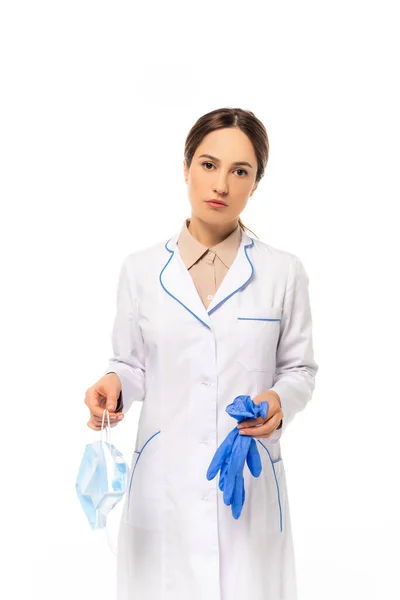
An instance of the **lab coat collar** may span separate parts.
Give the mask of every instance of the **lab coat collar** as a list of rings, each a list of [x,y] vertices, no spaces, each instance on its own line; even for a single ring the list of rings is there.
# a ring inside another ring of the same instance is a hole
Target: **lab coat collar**
[[[182,305],[182,310],[187,310],[196,318],[207,327],[211,328],[211,322],[210,315],[222,306],[232,296],[243,288],[252,278],[254,269],[250,254],[248,250],[254,246],[254,240],[242,229],[241,241],[236,257],[217,290],[207,310],[199,295],[193,280],[179,252],[178,242],[180,231],[174,234],[165,244],[166,256],[166,261],[159,275],[159,280],[164,291]]]

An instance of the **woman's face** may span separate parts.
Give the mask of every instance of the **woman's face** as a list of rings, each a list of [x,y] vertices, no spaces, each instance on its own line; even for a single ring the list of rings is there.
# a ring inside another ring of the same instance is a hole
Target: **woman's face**
[[[247,135],[237,128],[224,128],[212,132],[206,136],[198,147],[194,155],[189,170],[184,160],[184,173],[193,214],[198,218],[211,224],[221,224],[237,220],[245,207],[249,198],[258,186],[255,182],[257,170],[257,161],[253,146]],[[212,199],[221,200],[228,205],[217,209],[205,202]],[[239,161],[246,164],[233,164]]]

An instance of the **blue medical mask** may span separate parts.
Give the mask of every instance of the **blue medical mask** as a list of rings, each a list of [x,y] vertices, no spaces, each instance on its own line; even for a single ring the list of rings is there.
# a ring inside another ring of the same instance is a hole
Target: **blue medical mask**
[[[103,413],[102,426],[100,433],[100,440],[86,445],[80,466],[75,486],[78,497],[92,530],[106,528],[108,515],[123,497],[128,486],[129,476],[129,466],[124,459],[121,453],[110,441],[110,422],[108,410],[106,408]],[[108,422],[107,433],[107,440],[103,441],[104,414],[107,413]]]

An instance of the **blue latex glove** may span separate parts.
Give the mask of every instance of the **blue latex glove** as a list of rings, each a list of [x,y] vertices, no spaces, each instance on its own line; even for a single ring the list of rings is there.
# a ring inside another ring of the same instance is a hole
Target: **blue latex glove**
[[[235,519],[240,517],[245,498],[244,481],[243,475],[244,461],[246,460],[250,471],[254,477],[258,477],[262,470],[261,461],[255,439],[250,436],[244,436],[238,435],[234,441],[231,452],[231,456],[228,467],[225,474],[224,485],[224,494],[223,498],[226,505],[231,505],[232,513]],[[269,406],[267,401],[256,405],[249,396],[238,396],[231,405],[228,406],[226,410],[232,416],[237,418],[239,422],[248,418],[255,418],[259,416],[266,417],[268,413]]]
[[[233,491],[231,508],[233,517],[237,520],[240,516],[245,499],[245,493],[243,473],[243,467],[236,476]],[[261,459],[254,438],[251,438],[250,446],[246,458],[249,469],[253,476],[258,477],[262,470]],[[239,435],[239,439],[243,436]]]
[[[254,477],[258,477],[262,470],[261,459],[256,445],[256,441],[250,436],[241,436],[239,433],[232,447],[231,457],[229,461],[224,481],[223,495],[224,503],[228,505],[232,504],[232,500],[234,495],[234,488],[237,483],[237,479],[242,477],[245,460],[246,461],[250,471]]]
[[[239,518],[245,499],[243,471],[245,459],[253,476],[258,477],[262,471],[261,461],[255,440],[250,436],[241,436],[236,426],[228,435],[217,450],[211,462],[206,475],[208,480],[212,480],[220,469],[219,489],[223,492],[224,504],[232,506],[232,513],[235,519]],[[250,396],[237,396],[231,404],[227,406],[226,411],[240,422],[247,419],[267,416],[269,407],[268,402],[254,403]]]
[[[236,520],[240,517],[245,498],[245,493],[243,471],[244,463],[235,478],[231,502],[232,514]],[[258,477],[262,470],[261,459],[254,438],[250,438],[251,440],[249,449],[246,458],[249,469],[253,476]],[[238,440],[242,440],[242,436],[238,435]]]
[[[222,492],[224,488],[224,481],[230,458],[234,441],[239,434],[239,430],[236,426],[227,436],[225,439],[217,449],[207,471],[206,479],[211,480],[215,477],[219,470],[221,471],[219,482],[219,488]]]

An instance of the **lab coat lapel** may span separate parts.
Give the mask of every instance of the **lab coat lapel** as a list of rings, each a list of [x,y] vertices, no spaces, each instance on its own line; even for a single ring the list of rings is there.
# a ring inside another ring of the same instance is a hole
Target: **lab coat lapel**
[[[216,292],[208,308],[208,314],[211,314],[222,306],[232,296],[239,291],[250,282],[254,272],[254,267],[250,257],[248,251],[254,244],[254,240],[242,230],[242,236],[240,245],[236,256],[231,266],[227,272]]]
[[[160,273],[160,283],[165,292],[182,305],[182,310],[187,310],[197,319],[207,327],[211,328],[211,322],[210,315],[222,306],[232,296],[246,285],[251,280],[254,270],[253,264],[248,254],[248,249],[254,245],[254,240],[242,230],[241,242],[236,257],[217,290],[212,301],[206,310],[190,274],[187,269],[181,257],[177,243],[179,236],[179,232],[169,239],[165,245],[166,253],[166,262]]]

